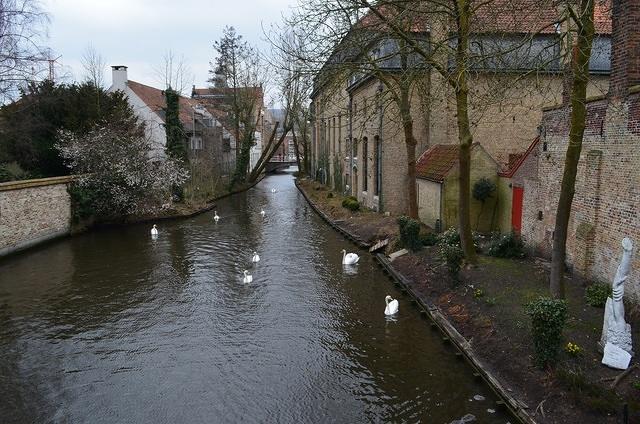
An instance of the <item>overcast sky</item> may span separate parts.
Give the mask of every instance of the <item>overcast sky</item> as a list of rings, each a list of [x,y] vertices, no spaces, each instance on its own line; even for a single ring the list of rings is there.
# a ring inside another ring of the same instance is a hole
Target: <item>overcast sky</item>
[[[163,55],[170,49],[179,56],[183,55],[194,77],[193,85],[204,86],[208,77],[209,61],[214,58],[213,41],[220,39],[224,25],[231,25],[251,44],[267,49],[262,27],[268,28],[272,23],[280,22],[282,14],[287,14],[290,7],[296,4],[295,0],[70,0],[42,0],[43,8],[50,14],[49,38],[47,43],[60,58],[55,73],[82,80],[81,56],[89,44],[104,57],[107,67],[105,78],[108,87],[111,83],[110,65],[127,65],[129,79],[161,88],[162,82],[155,69],[161,68]]]

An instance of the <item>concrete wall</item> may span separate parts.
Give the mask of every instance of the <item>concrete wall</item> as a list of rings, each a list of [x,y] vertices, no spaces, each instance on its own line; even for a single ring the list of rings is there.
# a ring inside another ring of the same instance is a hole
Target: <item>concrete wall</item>
[[[442,185],[435,182],[423,179],[417,179],[418,201],[418,213],[420,221],[435,230],[436,226],[436,220],[440,220],[441,200],[441,191]]]
[[[71,204],[70,197],[67,191],[67,186],[73,177],[54,177],[50,178],[10,182],[0,184],[0,256],[24,249],[53,238],[69,234],[71,221]]]

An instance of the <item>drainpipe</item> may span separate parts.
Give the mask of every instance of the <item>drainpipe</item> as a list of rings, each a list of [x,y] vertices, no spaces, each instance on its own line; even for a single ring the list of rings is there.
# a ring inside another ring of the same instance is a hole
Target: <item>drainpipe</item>
[[[383,212],[383,190],[382,177],[383,159],[382,161],[383,153],[383,148],[382,150],[383,142],[383,107],[381,97],[383,89],[382,83],[379,83],[377,90],[379,94],[379,117],[378,140],[378,146],[376,146],[378,150],[377,166],[378,180],[378,185],[379,189],[378,194],[378,212]]]
[[[353,159],[354,154],[353,147],[353,139],[352,135],[353,125],[353,100],[352,93],[349,93],[349,103],[348,107],[349,123],[348,133],[350,148],[349,173],[350,177],[349,186],[349,195],[353,195],[353,164],[354,166]]]

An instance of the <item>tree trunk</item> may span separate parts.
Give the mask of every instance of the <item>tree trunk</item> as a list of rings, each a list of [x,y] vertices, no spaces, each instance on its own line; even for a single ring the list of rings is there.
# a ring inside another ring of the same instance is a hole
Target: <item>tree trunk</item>
[[[407,216],[417,220],[418,218],[417,191],[416,186],[417,185],[416,178],[416,141],[413,135],[413,124],[412,120],[404,121],[403,119],[403,124],[405,139],[405,143],[407,155],[407,177],[408,181],[407,186],[408,203]]]
[[[291,127],[284,127],[283,132],[275,146],[266,156],[261,156],[261,161],[259,160],[257,165],[252,172],[249,177],[249,182],[254,182],[257,178],[262,172],[266,166],[267,163],[278,149],[286,137],[287,133],[291,130]]]
[[[297,165],[299,173],[302,173],[303,169],[302,170],[301,164],[299,150],[295,129],[292,129],[292,134],[294,145],[295,152]]]
[[[471,226],[470,209],[471,186],[470,181],[471,159],[471,150],[473,139],[470,129],[468,109],[468,86],[467,79],[469,28],[469,20],[471,13],[469,0],[457,0],[457,10],[458,44],[456,50],[456,77],[454,81],[454,86],[456,98],[457,119],[459,143],[459,202],[458,206],[459,226],[459,231],[462,249],[467,262],[473,264],[477,263],[477,258],[473,241]]]
[[[577,43],[573,52],[573,64],[572,68],[573,80],[571,95],[571,115],[569,137],[569,144],[567,149],[554,230],[550,279],[550,290],[553,297],[558,298],[564,298],[565,294],[564,279],[563,279],[566,256],[566,241],[573,197],[574,197],[577,168],[580,157],[586,117],[586,94],[589,77],[589,63],[594,32],[593,16],[594,12],[594,0],[581,0],[581,7],[578,28]]]

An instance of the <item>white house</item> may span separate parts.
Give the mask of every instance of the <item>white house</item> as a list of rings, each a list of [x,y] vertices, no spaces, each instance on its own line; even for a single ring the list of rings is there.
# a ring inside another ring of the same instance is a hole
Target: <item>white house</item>
[[[147,104],[140,92],[139,87],[144,85],[128,80],[127,70],[127,66],[117,65],[112,67],[112,84],[108,91],[113,92],[120,90],[125,94],[134,112],[145,125],[145,130],[148,138],[151,140],[153,148],[150,157],[159,159],[165,157],[166,135],[163,118]]]

